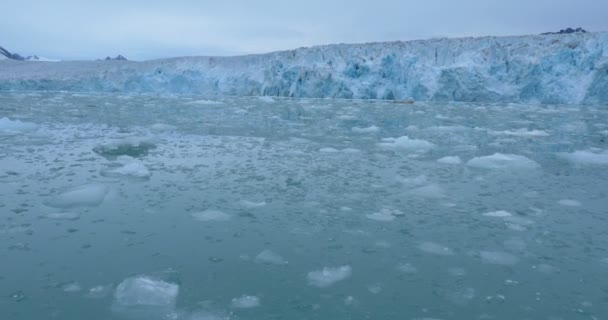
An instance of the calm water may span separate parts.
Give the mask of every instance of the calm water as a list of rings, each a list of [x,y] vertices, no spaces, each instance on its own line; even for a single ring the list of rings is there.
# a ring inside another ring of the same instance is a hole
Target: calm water
[[[405,105],[382,102],[197,97],[3,93],[0,99],[0,319],[290,319],[607,319],[608,308],[608,107],[436,104]]]

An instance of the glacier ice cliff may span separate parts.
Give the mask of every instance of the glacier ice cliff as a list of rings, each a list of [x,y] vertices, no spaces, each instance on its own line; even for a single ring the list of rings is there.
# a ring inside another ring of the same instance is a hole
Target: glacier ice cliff
[[[415,41],[359,44],[337,44],[255,55],[232,57],[187,57],[136,62],[128,61],[72,61],[48,63],[0,60],[0,90],[28,90],[203,94],[208,95],[250,95],[323,98],[389,99],[401,100],[411,98],[424,101],[502,102],[564,104],[608,104],[608,33],[578,33],[574,34],[422,40]]]

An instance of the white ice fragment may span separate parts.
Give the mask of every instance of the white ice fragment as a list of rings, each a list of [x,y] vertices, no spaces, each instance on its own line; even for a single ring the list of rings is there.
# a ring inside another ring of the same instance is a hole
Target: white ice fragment
[[[346,264],[345,266],[335,267],[326,267],[321,270],[309,272],[307,277],[309,285],[318,287],[322,288],[331,286],[337,282],[344,280],[350,277],[352,273],[352,268]]]
[[[506,154],[497,153],[487,156],[477,157],[473,158],[467,162],[467,166],[479,168],[492,169],[533,169],[538,168],[541,166],[534,161],[524,156],[511,154]]]
[[[59,208],[69,208],[83,206],[87,206],[91,207],[100,205],[104,199],[109,190],[108,187],[100,184],[86,184],[69,189],[62,193],[54,197],[54,198],[47,202],[47,205]]]
[[[369,127],[353,127],[352,130],[353,132],[358,133],[374,133],[379,131],[381,129],[378,127],[373,125]]]
[[[430,185],[423,186],[409,190],[409,194],[419,197],[424,198],[440,198],[445,196],[445,193],[443,189],[439,185],[433,184],[428,184]]]
[[[437,160],[438,163],[447,164],[461,164],[462,162],[461,158],[458,156],[447,156]]]
[[[105,176],[114,177],[128,177],[142,179],[150,178],[151,174],[147,167],[141,162],[133,161],[135,162],[128,163],[118,168],[104,171],[101,173]]]
[[[435,145],[425,140],[416,139],[412,139],[407,136],[403,136],[398,138],[391,138],[383,139],[383,141],[377,145],[384,148],[402,150],[410,152],[424,153],[429,151],[435,147]]]
[[[481,251],[480,256],[483,261],[487,263],[500,265],[507,266],[512,266],[516,264],[519,260],[517,257],[509,253],[497,251]]]
[[[411,264],[409,263],[402,263],[404,264],[400,264],[397,266],[397,270],[403,273],[409,274],[413,274],[418,272],[417,268]]]
[[[593,149],[595,150],[582,150],[576,151],[572,153],[564,153],[558,154],[563,158],[574,164],[579,165],[608,165],[608,150],[604,150],[602,151]]]
[[[106,158],[113,158],[126,155],[132,157],[138,157],[146,155],[151,150],[156,148],[156,145],[153,139],[138,137],[129,137],[121,140],[112,141],[112,142],[100,145],[93,148],[94,152]]]
[[[497,131],[490,131],[491,134],[499,134],[511,136],[524,137],[546,137],[550,135],[545,131],[541,130],[530,130],[523,128],[520,129],[513,130]]]
[[[115,297],[116,303],[122,306],[146,306],[167,307],[171,307],[175,306],[176,301],[179,291],[179,285],[143,276],[136,276],[125,280],[119,284],[115,291]]]
[[[259,96],[258,99],[260,101],[270,103],[275,102],[275,99],[269,96]]]
[[[324,153],[335,153],[339,152],[339,150],[334,148],[328,147],[323,148],[319,149],[319,152]]]
[[[79,213],[71,212],[58,212],[56,213],[51,213],[46,215],[46,218],[54,220],[77,220],[81,217]]]
[[[387,208],[384,208],[380,210],[380,211],[369,214],[366,215],[367,218],[373,220],[386,222],[394,220],[397,217],[395,216],[399,216],[403,215],[403,212],[399,210]]]
[[[284,265],[288,264],[288,261],[278,254],[270,250],[266,249],[261,252],[256,256],[254,260],[256,263],[269,264],[280,265]]]
[[[2,117],[4,118],[0,118],[0,135],[13,135],[22,133],[35,130],[38,126],[36,124],[27,122],[23,122],[19,120],[11,120],[6,117]]]
[[[431,242],[424,242],[420,244],[419,243],[418,249],[427,253],[444,256],[453,255],[454,253],[450,248]]]
[[[221,221],[227,221],[231,219],[231,215],[230,215],[219,210],[209,209],[204,211],[192,213],[191,215],[194,219],[202,222]]]
[[[255,202],[247,200],[240,200],[239,203],[242,207],[250,209],[263,207],[266,206],[267,203],[264,201],[259,202]]]
[[[236,298],[231,299],[231,304],[233,308],[239,308],[241,309],[258,307],[260,304],[260,300],[258,297],[249,295],[243,295],[243,296]]]
[[[65,292],[71,293],[78,292],[82,290],[82,288],[80,284],[76,282],[71,282],[66,284],[65,283],[62,287],[62,290]]]
[[[86,298],[91,298],[96,299],[103,298],[110,294],[110,293],[112,289],[112,285],[100,285],[90,288],[88,291],[85,295]]]
[[[483,216],[490,217],[503,218],[512,216],[512,214],[510,212],[502,210],[498,210],[500,211],[495,211],[484,213]]]
[[[558,203],[559,204],[563,206],[578,207],[582,206],[581,202],[580,202],[576,200],[568,199],[561,199],[563,200],[559,200]]]

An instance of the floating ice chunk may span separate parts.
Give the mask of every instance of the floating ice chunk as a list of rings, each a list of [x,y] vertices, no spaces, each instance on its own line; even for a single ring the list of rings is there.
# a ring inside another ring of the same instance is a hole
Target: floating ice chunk
[[[580,165],[608,165],[608,150],[604,150],[602,151],[593,149],[595,150],[582,150],[576,151],[572,153],[564,153],[558,154],[563,158],[575,164]]]
[[[447,156],[437,160],[438,163],[449,164],[461,164],[462,162],[461,158],[458,156]]]
[[[341,150],[342,153],[353,154],[361,153],[361,150],[353,148],[346,148]]]
[[[59,212],[57,213],[51,213],[46,215],[45,217],[49,219],[56,220],[77,220],[81,217],[79,213],[71,212]]]
[[[546,274],[551,274],[559,272],[559,268],[556,267],[551,265],[545,264],[540,264],[538,265],[532,267],[532,268],[539,272]]]
[[[243,296],[236,298],[231,299],[231,304],[233,308],[251,308],[258,307],[260,304],[260,300],[258,297],[254,296],[247,295],[243,295]]]
[[[380,131],[380,128],[372,125],[373,126],[367,127],[353,127],[352,130],[353,132],[358,133],[374,133]]]
[[[0,135],[13,135],[22,133],[35,130],[38,126],[36,124],[27,122],[23,122],[19,120],[11,120],[6,117],[2,117],[4,118],[0,118]]]
[[[331,286],[337,282],[344,280],[350,277],[352,273],[352,268],[347,265],[343,266],[333,268],[331,267],[326,267],[321,270],[309,272],[307,277],[309,285],[318,287],[322,288]]]
[[[467,166],[479,168],[492,169],[532,169],[540,167],[540,165],[534,161],[524,156],[511,154],[506,154],[497,153],[487,156],[477,157],[473,158],[467,162]]]
[[[230,215],[218,210],[209,209],[204,211],[191,214],[191,216],[195,219],[199,221],[205,222],[216,221],[227,221],[231,219]]]
[[[387,208],[384,208],[377,212],[369,214],[366,215],[367,218],[373,220],[386,222],[394,220],[397,216],[402,216],[403,212],[399,210]]]
[[[108,192],[108,187],[100,184],[87,184],[69,189],[50,200],[46,204],[52,207],[61,208],[69,208],[83,206],[87,206],[91,207],[100,205]]]
[[[483,216],[492,217],[502,218],[511,217],[512,215],[510,212],[502,210],[497,211],[489,212],[483,214]]]
[[[451,255],[455,254],[454,253],[450,248],[431,242],[424,242],[420,244],[419,243],[418,249],[427,253],[446,256]]]
[[[563,199],[558,201],[558,204],[565,206],[575,207],[579,207],[582,205],[579,201],[575,200],[567,199]]]
[[[278,254],[272,251],[266,249],[261,252],[256,256],[254,260],[255,262],[265,264],[284,265],[288,264],[288,261]]]
[[[88,291],[85,295],[86,298],[91,298],[96,299],[103,298],[107,296],[111,293],[113,285],[100,285],[90,288]]]
[[[375,283],[373,284],[372,284],[367,287],[369,292],[373,294],[379,294],[383,289],[382,285],[379,283]]]
[[[270,103],[275,102],[275,99],[269,96],[259,96],[258,99],[260,101]]]
[[[0,133],[13,134],[21,133],[23,132],[35,130],[37,127],[37,125],[33,123],[20,121],[21,120],[11,120],[6,117],[2,117],[4,118],[0,118]]]
[[[411,187],[420,186],[425,185],[428,181],[427,177],[424,175],[420,175],[420,176],[405,178],[399,178],[399,181],[403,183],[405,185]]]
[[[422,153],[427,152],[434,148],[435,145],[425,140],[411,139],[407,136],[403,136],[398,138],[389,138],[383,139],[383,142],[378,144],[381,147],[391,149],[395,149],[407,151],[412,152]]]
[[[179,291],[179,286],[176,284],[154,279],[144,276],[138,276],[136,277],[128,278],[118,285],[115,291],[115,297],[116,303],[122,306],[146,306],[169,307],[174,307]]]
[[[526,137],[546,137],[550,135],[546,132],[542,130],[530,130],[523,128],[514,130],[496,131],[492,131],[489,133],[494,134],[499,134],[511,136]]]
[[[448,273],[453,276],[457,277],[461,277],[466,276],[467,273],[465,269],[463,268],[458,267],[448,268]]]
[[[409,263],[404,263],[397,266],[397,270],[403,273],[409,274],[413,274],[418,272],[417,268],[411,264]]]
[[[319,149],[319,152],[324,153],[335,153],[339,152],[339,150],[334,148],[328,147],[323,148]]]
[[[353,305],[355,301],[355,298],[352,296],[346,296],[344,300],[344,304],[347,306]]]
[[[240,200],[239,203],[242,207],[250,209],[263,207],[266,206],[267,203],[265,201],[257,202],[250,201],[246,200]]]
[[[199,105],[219,105],[223,104],[222,102],[213,100],[208,100],[203,99],[199,100],[196,100],[188,103],[188,104]]]
[[[73,293],[78,292],[82,290],[82,288],[80,284],[76,282],[71,282],[65,284],[61,287],[64,292]]]
[[[150,178],[151,174],[147,167],[143,163],[135,161],[135,162],[128,163],[120,167],[115,169],[107,170],[102,171],[102,175],[109,177],[128,177],[140,179],[145,179]]]
[[[110,143],[97,146],[93,148],[94,152],[104,157],[109,158],[114,158],[125,155],[133,157],[139,157],[147,155],[149,151],[156,148],[155,143],[151,139],[143,138],[132,137],[121,140],[118,140]]]
[[[512,266],[518,263],[519,259],[515,256],[509,253],[497,251],[481,251],[480,256],[483,261],[487,263],[508,266]]]

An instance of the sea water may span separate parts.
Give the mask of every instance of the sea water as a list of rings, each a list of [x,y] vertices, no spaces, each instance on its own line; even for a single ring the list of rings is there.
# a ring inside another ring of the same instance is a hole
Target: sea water
[[[44,93],[1,93],[0,98],[0,319],[104,319],[333,319],[605,319],[608,309],[608,106],[601,106],[420,103],[410,104],[374,101],[99,94]]]

